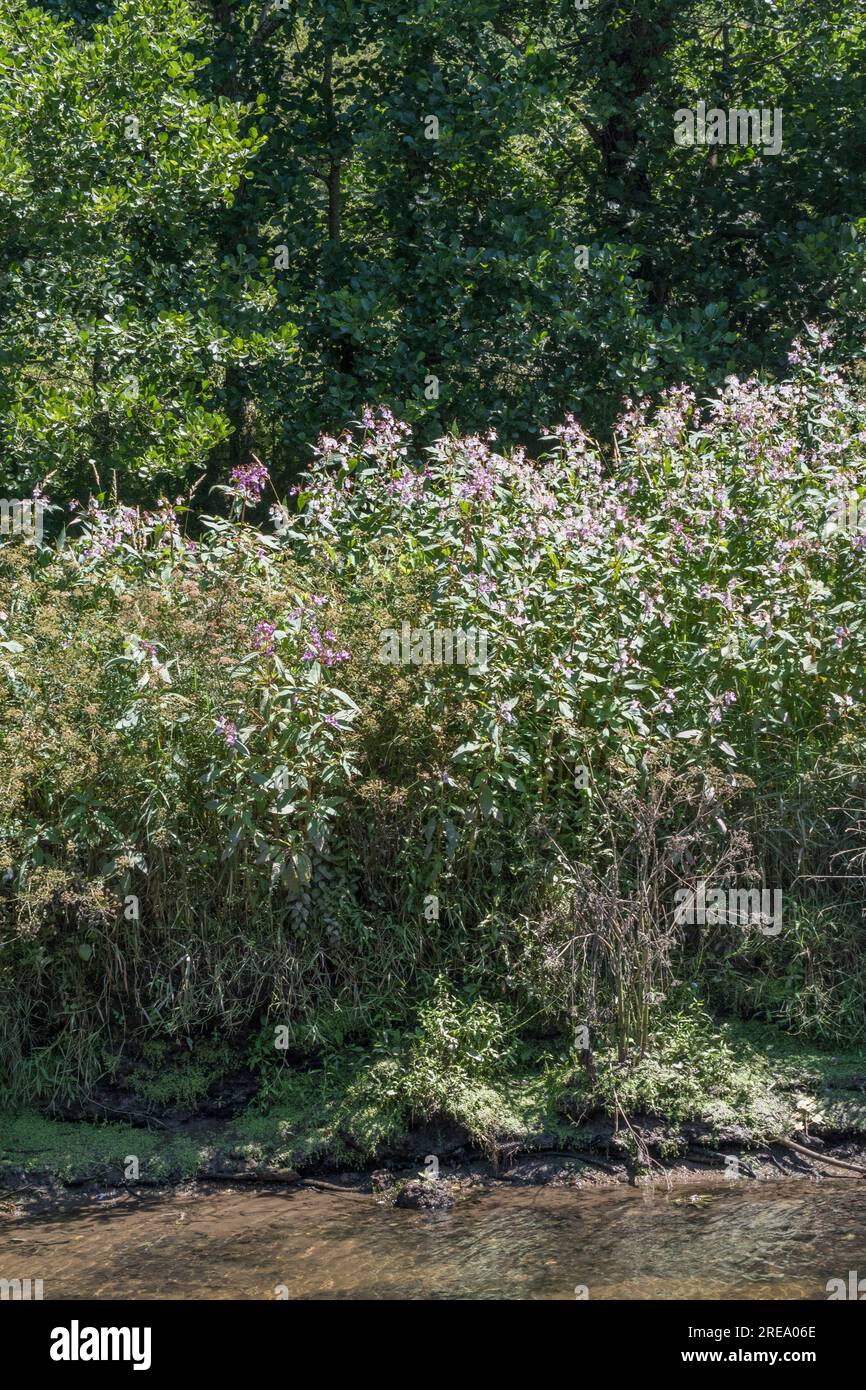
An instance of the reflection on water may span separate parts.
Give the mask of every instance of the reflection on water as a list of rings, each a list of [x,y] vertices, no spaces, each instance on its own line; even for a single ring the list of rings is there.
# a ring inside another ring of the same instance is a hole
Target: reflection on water
[[[0,1278],[42,1278],[45,1297],[263,1299],[285,1296],[303,1299],[573,1299],[576,1285],[586,1285],[590,1299],[827,1299],[826,1282],[858,1269],[866,1276],[866,1185],[831,1181],[820,1183],[731,1183],[708,1188],[579,1190],[543,1187],[488,1191],[445,1213],[428,1214],[379,1206],[372,1197],[299,1189],[158,1195],[0,1224]]]

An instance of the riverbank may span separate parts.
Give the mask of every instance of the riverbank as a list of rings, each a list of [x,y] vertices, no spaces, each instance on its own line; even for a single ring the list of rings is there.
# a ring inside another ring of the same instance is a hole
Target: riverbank
[[[600,1148],[548,1149],[548,1136],[539,1135],[537,1149],[508,1149],[497,1161],[468,1147],[458,1157],[432,1168],[429,1155],[420,1156],[438,1137],[428,1132],[406,1137],[420,1155],[414,1165],[405,1162],[405,1151],[383,1154],[380,1167],[370,1170],[335,1170],[319,1163],[300,1171],[237,1158],[229,1134],[219,1127],[210,1132],[200,1152],[201,1164],[190,1176],[179,1167],[180,1143],[195,1145],[191,1135],[176,1137],[156,1154],[164,1173],[159,1177],[128,1179],[122,1167],[93,1152],[90,1162],[78,1162],[73,1175],[62,1177],[49,1166],[20,1167],[5,1161],[0,1172],[0,1216],[26,1216],[61,1209],[71,1211],[95,1205],[114,1205],[167,1189],[183,1194],[276,1190],[291,1187],[363,1197],[387,1206],[425,1211],[446,1210],[485,1191],[509,1187],[546,1186],[595,1189],[621,1185],[676,1187],[719,1184],[739,1179],[761,1182],[800,1180],[848,1180],[858,1184],[866,1178],[866,1136],[844,1135],[831,1144],[813,1135],[754,1147],[708,1140],[696,1127],[683,1126],[674,1139],[683,1152],[671,1157],[672,1131],[661,1121],[643,1117],[632,1123],[631,1130],[645,1149],[641,1160],[621,1151],[627,1147],[622,1134],[605,1134],[603,1122],[593,1137]],[[97,1147],[96,1133],[74,1138]],[[54,1138],[62,1142],[66,1135],[59,1129]],[[51,1164],[47,1150],[40,1161]],[[575,1134],[576,1145],[588,1138]]]
[[[447,1181],[439,1195],[460,1195],[475,1183],[572,1182],[580,1184],[707,1179],[830,1176],[860,1181],[866,1173],[866,1053],[825,1052],[766,1026],[704,1020],[703,1025],[670,1029],[638,1064],[619,1069],[613,1058],[600,1057],[592,1080],[575,1063],[574,1055],[541,1045],[522,1064],[473,1078],[445,1073],[429,1088],[438,1105],[425,1109],[413,1101],[413,1087],[399,1089],[399,1054],[287,1065],[265,1082],[235,1071],[217,1076],[198,1100],[170,1103],[192,1061],[182,1058],[174,1071],[161,1057],[161,1102],[116,1086],[99,1088],[73,1119],[22,1111],[0,1117],[0,1186],[10,1201],[43,1202],[69,1192],[91,1193],[199,1183],[250,1184],[329,1182],[395,1199],[422,1173],[440,1172]],[[434,1190],[425,1178],[417,1194],[424,1199]]]

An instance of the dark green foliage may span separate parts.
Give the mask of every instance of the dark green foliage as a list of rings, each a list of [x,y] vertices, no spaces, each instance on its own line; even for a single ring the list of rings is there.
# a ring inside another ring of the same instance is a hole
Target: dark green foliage
[[[256,451],[285,482],[307,461],[309,440],[358,416],[364,403],[386,402],[428,441],[453,425],[464,431],[495,426],[505,442],[524,442],[571,409],[593,430],[605,430],[623,400],[686,379],[696,386],[764,366],[775,372],[802,320],[833,321],[842,353],[859,353],[864,323],[864,15],[853,5],[745,0],[729,14],[707,0],[591,0],[586,8],[537,0],[404,0],[279,1],[125,0],[117,6],[61,0],[34,7],[8,0],[0,18],[0,484],[12,493],[54,472],[54,495],[80,494],[115,470],[124,497],[149,501],[204,471],[210,480]],[[673,141],[675,111],[699,102],[781,109],[784,149],[776,157],[746,146],[680,148]]]

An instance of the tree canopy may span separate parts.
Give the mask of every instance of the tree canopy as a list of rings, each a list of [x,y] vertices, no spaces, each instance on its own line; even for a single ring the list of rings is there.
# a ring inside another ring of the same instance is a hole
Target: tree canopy
[[[832,326],[841,352],[855,358],[863,339],[866,24],[862,9],[829,0],[746,0],[722,7],[704,0],[435,0],[239,0],[3,1],[0,11],[0,486],[18,492],[53,474],[55,492],[71,497],[114,472],[126,498],[148,500],[260,453],[281,483],[294,477],[315,437],[359,417],[365,403],[385,404],[413,423],[418,440],[494,426],[504,443],[528,443],[568,410],[603,432],[629,397],[651,396],[684,379],[700,391],[732,373],[777,372],[804,320]],[[676,111],[698,104],[780,112],[783,148],[776,156],[753,144],[679,146],[674,139]]]

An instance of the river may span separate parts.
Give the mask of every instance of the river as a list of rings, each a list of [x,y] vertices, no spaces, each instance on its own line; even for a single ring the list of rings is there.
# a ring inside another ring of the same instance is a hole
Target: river
[[[588,1296],[591,1300],[756,1299],[827,1299],[827,1282],[859,1268],[866,1276],[866,1185],[837,1180],[758,1182],[740,1180],[701,1186],[586,1190],[545,1186],[488,1189],[445,1212],[429,1213],[391,1208],[360,1192],[335,1193],[308,1188],[172,1191],[114,1197],[0,1221],[0,1278],[42,1278],[44,1298],[150,1299],[414,1299],[559,1300]]]

